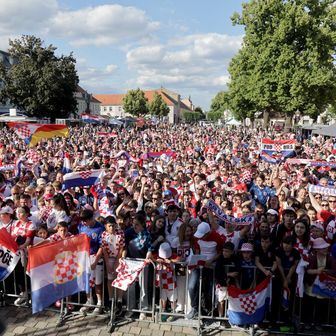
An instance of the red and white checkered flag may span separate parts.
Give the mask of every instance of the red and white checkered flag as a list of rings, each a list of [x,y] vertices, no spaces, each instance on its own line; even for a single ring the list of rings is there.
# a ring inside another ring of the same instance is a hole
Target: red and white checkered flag
[[[141,272],[147,264],[148,263],[144,260],[145,261],[139,261],[127,259],[124,259],[120,260],[119,265],[116,270],[118,274],[116,279],[112,282],[112,286],[113,286],[120,289],[124,291],[126,291],[129,286],[135,282]]]
[[[34,163],[35,163],[39,162],[42,158],[42,155],[39,153],[34,149],[30,149],[31,150],[27,151],[27,154],[26,155],[27,159]]]

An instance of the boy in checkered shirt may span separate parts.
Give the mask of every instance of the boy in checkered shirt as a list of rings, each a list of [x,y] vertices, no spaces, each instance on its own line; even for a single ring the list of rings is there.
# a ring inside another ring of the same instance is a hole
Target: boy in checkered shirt
[[[169,301],[172,309],[175,310],[178,296],[176,285],[176,279],[174,269],[174,265],[170,262],[172,262],[172,251],[169,243],[166,242],[161,244],[159,249],[158,256],[157,265],[156,282],[156,286],[160,286],[160,300],[162,311],[165,312],[166,310],[167,300]],[[162,322],[166,321],[170,322],[174,321],[175,317],[171,316],[162,315]]]
[[[104,259],[107,271],[108,280],[108,284],[109,300],[111,301],[113,296],[112,281],[117,277],[116,269],[120,258],[121,258],[123,250],[125,246],[125,239],[124,232],[120,229],[117,226],[115,218],[111,216],[107,216],[105,220],[105,230],[102,234],[102,246]],[[117,290],[117,315],[121,313],[122,303],[122,292],[119,290]]]

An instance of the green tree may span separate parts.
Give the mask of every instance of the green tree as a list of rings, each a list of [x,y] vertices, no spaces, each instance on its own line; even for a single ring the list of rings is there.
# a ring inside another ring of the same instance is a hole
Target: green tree
[[[170,110],[166,103],[163,99],[161,95],[156,92],[155,91],[152,102],[148,106],[150,114],[156,116],[163,117],[168,115]]]
[[[139,89],[133,90],[129,90],[123,99],[123,108],[125,112],[137,117],[144,116],[149,113],[148,106],[147,101],[148,101],[143,91],[138,88]]]
[[[215,121],[215,122],[222,118],[223,116],[223,112],[219,111],[210,111],[207,115],[208,120]]]
[[[336,99],[336,71],[334,60],[336,45],[336,8],[333,0],[253,0],[243,5],[242,15],[235,13],[232,18],[233,24],[245,25],[245,34],[242,47],[230,63],[229,70],[231,81],[229,85],[230,109],[239,120],[248,117],[253,118],[256,111],[262,111],[266,116],[275,112],[280,112],[290,119],[296,111],[315,117],[322,112]]]
[[[212,99],[211,106],[211,111],[214,112],[222,112],[222,114],[227,110],[229,109],[229,95],[227,91],[222,91],[218,93],[217,93],[215,97]]]
[[[34,36],[23,35],[20,39],[10,40],[9,54],[15,59],[14,65],[7,69],[2,62],[0,65],[0,80],[4,85],[0,92],[0,100],[3,102],[8,100],[15,106],[25,111],[28,116],[37,117],[47,117],[53,120],[56,118],[66,118],[72,113],[77,111],[77,102],[74,94],[77,90],[78,78],[75,66],[76,61],[72,55],[57,57],[55,54],[56,48],[51,45],[44,47],[41,39]]]
[[[199,114],[200,115],[200,119],[205,119],[206,117],[206,116],[203,111],[203,109],[199,106],[197,106],[194,110],[194,112]]]

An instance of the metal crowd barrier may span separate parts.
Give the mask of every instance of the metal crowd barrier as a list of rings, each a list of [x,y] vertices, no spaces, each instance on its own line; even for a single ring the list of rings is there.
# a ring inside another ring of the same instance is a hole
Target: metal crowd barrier
[[[131,285],[123,295],[123,312],[134,315],[129,317],[122,317],[116,316],[116,288],[110,304],[106,299],[107,277],[104,267],[103,272],[102,295],[102,311],[100,315],[104,315],[109,319],[107,327],[111,333],[118,325],[126,323],[131,320],[137,319],[135,315],[142,314],[146,317],[146,322],[161,323],[168,323],[172,325],[191,327],[195,329],[195,334],[200,335],[214,330],[231,331],[240,330],[253,335],[257,333],[254,325],[244,329],[231,326],[228,321],[228,300],[224,300],[224,317],[215,316],[215,312],[217,307],[215,274],[214,269],[209,270],[202,267],[189,271],[185,263],[173,263],[173,274],[176,280],[177,286],[173,285],[172,303],[169,310],[163,310],[160,301],[163,290],[162,285],[156,288],[156,264],[152,262],[142,270],[136,282]],[[30,292],[29,279],[24,265],[23,269],[24,279],[24,295],[20,294],[18,287],[18,269],[14,270],[8,278],[0,284],[0,306],[4,306],[6,298],[24,298],[29,304],[29,296]],[[81,292],[68,298],[61,299],[61,305],[58,310],[53,307],[47,308],[59,313],[58,325],[64,324],[69,316],[81,314],[79,308],[86,307],[92,309],[101,307],[94,304],[83,303]],[[302,313],[307,306],[307,297],[301,298],[294,296],[291,318],[295,326],[294,330],[288,330],[287,334],[299,332],[304,335],[303,326],[307,327],[306,316]],[[188,288],[192,272],[199,272],[198,287],[198,297],[197,316],[191,320],[187,320],[186,316],[190,309],[191,305]],[[326,309],[322,326],[328,328],[335,328],[336,304],[336,299],[323,299]],[[312,321],[319,313],[316,298],[312,305],[313,313]],[[176,266],[185,268],[185,275],[176,274]],[[254,282],[257,278],[257,267],[242,267],[252,269]],[[284,323],[278,314],[276,323]],[[205,312],[205,299],[210,309]],[[178,293],[179,287],[184,289],[182,293]],[[91,288],[91,297],[93,297],[94,288]],[[205,274],[210,283],[204,281]],[[69,310],[70,305],[78,309]],[[161,270],[158,274],[162,280]],[[144,302],[144,294],[146,298],[147,302]],[[84,315],[93,315],[91,312]],[[131,259],[139,261],[139,259]]]

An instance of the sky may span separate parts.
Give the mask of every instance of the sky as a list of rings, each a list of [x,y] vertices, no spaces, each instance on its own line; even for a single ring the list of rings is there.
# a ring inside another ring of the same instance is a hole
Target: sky
[[[208,110],[215,95],[220,91],[225,90],[229,77],[227,69],[231,58],[235,55],[241,46],[244,30],[242,26],[233,26],[229,17],[236,11],[241,12],[242,0],[139,0],[119,1],[97,0],[0,0],[0,50],[7,50],[9,39],[19,38],[22,34],[39,36],[47,45],[51,44],[57,47],[57,53],[67,55],[72,51],[77,62],[76,66],[81,86],[90,93],[102,94],[123,93],[130,89],[157,89],[162,86],[179,93],[184,98],[190,97],[195,106],[201,106],[204,110]]]

